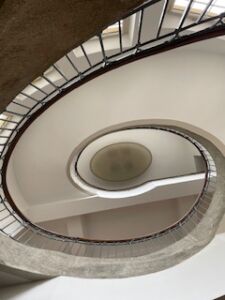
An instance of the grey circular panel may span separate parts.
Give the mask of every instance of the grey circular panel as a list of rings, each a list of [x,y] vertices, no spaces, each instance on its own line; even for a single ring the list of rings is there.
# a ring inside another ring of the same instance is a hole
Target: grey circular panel
[[[147,148],[140,144],[128,142],[124,142],[122,143],[117,143],[109,145],[103,148],[96,153],[93,157],[90,163],[90,167],[95,176],[107,181],[111,181],[118,182],[130,180],[135,178],[143,174],[147,170],[150,165],[152,160],[152,156],[150,152]]]

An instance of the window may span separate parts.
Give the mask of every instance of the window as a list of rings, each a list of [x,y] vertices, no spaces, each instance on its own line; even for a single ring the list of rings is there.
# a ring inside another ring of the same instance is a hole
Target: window
[[[115,24],[109,26],[103,31],[103,35],[106,36],[114,34],[118,34],[119,32],[119,22],[118,22],[114,23]],[[124,20],[120,21],[121,27],[121,31],[123,31],[123,21]]]
[[[223,0],[214,0],[209,7],[206,14],[211,16],[214,15],[218,15],[224,12],[225,12],[225,1]],[[192,4],[190,12],[194,14],[201,14],[205,9],[210,2],[210,0],[194,0]],[[173,10],[178,11],[183,11],[187,6],[189,2],[189,0],[176,0],[174,1]]]
[[[2,114],[0,114],[0,133],[3,129],[1,128],[5,128],[8,122],[12,117],[8,115]]]

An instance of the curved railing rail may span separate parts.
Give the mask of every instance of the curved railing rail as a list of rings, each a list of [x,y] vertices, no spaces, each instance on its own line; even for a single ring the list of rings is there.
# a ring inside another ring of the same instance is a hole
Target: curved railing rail
[[[191,210],[178,222],[162,231],[143,237],[131,239],[114,241],[90,240],[82,238],[78,238],[63,236],[46,230],[34,224],[24,217],[19,210],[15,207],[10,198],[6,196],[3,189],[1,189],[0,224],[0,229],[3,233],[24,244],[40,248],[56,250],[76,255],[96,257],[110,257],[137,256],[153,252],[170,245],[184,237],[193,230],[200,221],[206,212],[212,200],[212,197],[215,190],[216,178],[216,166],[210,154],[202,145],[192,138],[185,134],[177,130],[157,126],[153,128],[169,131],[177,134],[190,141],[200,152],[206,164],[206,171],[204,187]]]
[[[215,189],[216,169],[212,157],[206,149],[196,141],[182,133],[177,133],[193,142],[206,160],[208,170],[204,188],[193,209],[178,223],[162,232],[144,238],[122,241],[92,241],[83,239],[66,237],[49,232],[33,224],[23,216],[11,201],[6,189],[6,168],[11,153],[19,138],[29,125],[45,110],[68,92],[103,73],[140,58],[158,53],[198,41],[225,34],[224,13],[217,15],[209,15],[210,8],[213,2],[197,16],[192,14],[192,6],[195,0],[190,0],[182,13],[177,16],[178,22],[176,26],[165,29],[164,24],[171,13],[170,0],[153,0],[146,3],[117,22],[117,31],[110,37],[104,31],[67,54],[54,64],[43,74],[21,91],[7,107],[0,118],[2,123],[0,137],[1,184],[0,189],[1,202],[0,207],[0,231],[20,242],[41,248],[48,248],[82,256],[111,257],[131,256],[140,255],[151,252],[166,246],[184,236],[194,228],[208,209]],[[158,5],[162,5],[157,25],[155,29],[155,37],[151,31],[151,39],[146,32],[146,19],[150,10],[154,9]],[[114,42],[117,46],[109,48],[109,38]],[[124,30],[129,26],[135,29],[131,32]],[[98,53],[92,49],[99,47]]]

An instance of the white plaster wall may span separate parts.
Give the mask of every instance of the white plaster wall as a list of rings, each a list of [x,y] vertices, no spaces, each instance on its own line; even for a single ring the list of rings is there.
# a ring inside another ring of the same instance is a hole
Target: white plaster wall
[[[9,288],[5,288],[0,291],[0,300],[54,300],[69,299],[94,300],[140,300],[147,300],[151,299],[156,300],[212,300],[225,294],[225,270],[224,266],[225,262],[225,234],[217,235],[211,243],[200,252],[189,259],[178,265],[164,271],[139,277],[124,279],[84,279],[61,277],[47,281],[17,286]]]
[[[196,195],[173,199],[168,199],[164,201],[156,201],[151,203],[134,205],[134,206],[108,210],[95,213],[86,214],[81,216],[77,216],[45,222],[40,222],[39,225],[44,228],[58,233],[78,237],[76,236],[92,239],[101,239],[105,240],[112,239],[122,239],[138,237],[150,234],[164,229],[178,221],[189,211],[196,200]]]
[[[223,142],[225,141],[224,118],[225,109],[224,103],[225,86],[222,81],[225,76],[225,56],[213,53],[211,45],[210,52],[196,51],[190,46],[148,58],[128,65],[108,73],[88,83],[66,96],[42,115],[27,131],[17,146],[15,164],[15,169],[18,174],[19,182],[22,191],[33,205],[65,199],[74,199],[81,194],[75,191],[66,174],[66,163],[75,146],[91,134],[102,128],[130,120],[159,118],[172,119],[189,123],[204,129],[217,137]]]
[[[187,182],[170,184],[158,187],[152,190],[146,194],[143,194],[138,197],[132,197],[120,199],[108,199],[96,197],[89,197],[78,199],[68,199],[66,200],[37,205],[30,205],[26,213],[33,222],[43,222],[63,218],[81,215],[113,209],[125,207],[158,201],[187,196],[187,195],[198,194],[202,188],[204,180],[200,179],[198,180],[191,180]]]
[[[77,197],[85,197],[82,193],[76,190],[69,180],[67,174],[66,164],[75,146],[91,134],[102,128],[126,121],[141,119],[171,119],[186,122],[199,127],[214,135],[225,143],[225,120],[224,116],[225,110],[224,100],[225,88],[223,81],[225,77],[225,56],[213,52],[213,39],[207,53],[205,41],[198,44],[198,50],[194,50],[193,45],[138,61],[103,75],[72,92],[55,104],[36,120],[26,132],[16,148],[14,164],[14,169],[22,195],[34,206],[49,203],[61,203],[65,204],[67,199],[71,204]],[[59,215],[60,211],[55,208],[54,212]],[[200,51],[202,43],[205,52]]]
[[[86,238],[95,239],[101,239],[105,240],[110,239],[120,239],[133,238],[148,235],[155,232],[158,232],[170,226],[181,219],[190,209],[196,199],[196,195],[187,197],[179,199],[168,199],[168,200],[133,206],[111,210],[90,214],[83,216],[84,220],[83,224],[86,230]],[[185,208],[180,212],[179,208],[184,206]]]

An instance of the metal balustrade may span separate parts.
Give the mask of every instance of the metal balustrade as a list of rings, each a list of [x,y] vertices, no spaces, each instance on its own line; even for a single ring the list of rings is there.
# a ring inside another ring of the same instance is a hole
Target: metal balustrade
[[[179,222],[161,232],[148,236],[135,239],[120,241],[96,241],[67,237],[47,231],[33,224],[22,215],[9,197],[4,188],[6,180],[6,167],[11,153],[18,139],[35,118],[56,101],[62,97],[68,92],[88,81],[108,71],[135,60],[191,43],[225,34],[224,12],[219,15],[206,15],[213,3],[212,0],[200,14],[193,16],[191,10],[194,0],[190,0],[186,8],[180,15],[175,16],[180,19],[175,27],[165,30],[163,26],[171,13],[170,0],[153,0],[147,2],[121,19],[117,20],[118,30],[112,37],[117,46],[110,50],[107,45],[108,36],[102,32],[65,55],[36,80],[30,83],[6,108],[3,114],[10,117],[0,129],[0,161],[1,171],[0,176],[1,180],[0,187],[0,232],[23,244],[35,247],[54,250],[78,256],[103,257],[126,257],[143,255],[164,248],[188,235],[202,219],[210,206],[213,194],[216,188],[216,169],[215,164],[209,152],[197,141],[181,132],[166,128],[162,128],[176,133],[187,139],[199,149],[207,165],[207,173],[203,190],[190,212]],[[155,30],[155,36],[146,40],[146,28],[145,24],[148,13],[158,5],[161,5],[161,11],[158,17],[158,24]],[[135,30],[130,41],[127,43],[127,36],[123,31],[122,24],[131,22],[135,23]],[[92,53],[90,49],[92,44],[98,46],[101,54]]]

